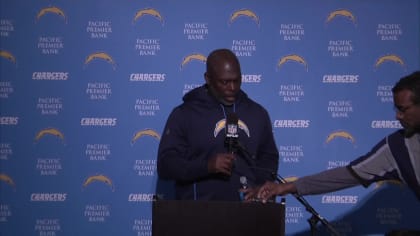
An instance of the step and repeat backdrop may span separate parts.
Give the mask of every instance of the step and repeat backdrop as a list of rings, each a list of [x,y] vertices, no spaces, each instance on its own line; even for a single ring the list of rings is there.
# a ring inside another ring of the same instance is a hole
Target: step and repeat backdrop
[[[416,0],[291,1],[223,0],[194,1],[144,0],[71,0],[1,0],[0,8],[0,235],[49,235],[151,235],[151,203],[155,194],[165,198],[170,197],[171,183],[159,181],[156,171],[157,149],[165,121],[172,108],[181,103],[182,95],[205,82],[203,76],[207,54],[217,48],[229,48],[237,54],[242,66],[242,89],[269,111],[276,141],[280,154],[279,175],[289,180],[320,171],[341,166],[365,153],[384,136],[401,127],[395,119],[391,89],[399,78],[419,69],[420,2]],[[419,228],[417,216],[420,208],[413,194],[399,183],[385,181],[366,188],[357,187],[333,193],[305,197],[309,203],[343,235],[379,234],[396,228]],[[286,235],[308,234],[310,228],[307,221],[311,216],[293,196],[286,196]]]

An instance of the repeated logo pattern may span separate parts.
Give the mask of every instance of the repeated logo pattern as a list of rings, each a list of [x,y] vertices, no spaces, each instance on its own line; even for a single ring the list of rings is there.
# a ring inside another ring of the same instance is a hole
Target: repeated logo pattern
[[[377,2],[373,0],[344,2],[337,0],[322,5],[311,0],[296,1],[225,1],[221,3],[213,1],[62,1],[49,5],[42,1],[13,0],[1,2],[0,29],[0,231],[6,235],[87,235],[93,231],[106,236],[110,228],[122,235],[151,235],[152,215],[148,209],[155,196],[170,197],[170,188],[157,177],[157,152],[166,119],[174,107],[181,103],[184,94],[203,84],[208,53],[217,48],[230,48],[239,58],[242,74],[242,88],[249,96],[267,109],[280,155],[279,174],[291,181],[320,170],[344,166],[364,152],[368,152],[378,138],[401,127],[392,110],[392,86],[398,78],[418,68],[419,54],[419,21],[419,3],[414,1],[404,4],[394,1]],[[341,216],[349,214],[351,219],[367,221],[365,216],[355,217],[343,204],[364,209],[364,202],[385,188],[387,182],[381,182],[371,188],[324,194],[314,203],[314,207],[333,208],[327,217],[343,226],[339,231],[349,235],[360,235],[377,232],[373,224],[368,232],[360,232],[359,222],[341,221]],[[396,228],[410,217],[380,201],[375,212],[366,212],[383,225]],[[286,212],[286,233],[291,235],[308,229],[303,207],[288,200]],[[250,125],[257,122],[251,117],[239,117],[238,133],[246,138],[260,135]],[[221,136],[226,128],[226,121],[221,113],[211,128],[211,137]],[[23,216],[20,211],[24,206],[31,210],[31,217]],[[78,218],[77,229],[68,228]],[[400,204],[413,205],[404,200]],[[124,224],[114,224],[116,219]]]

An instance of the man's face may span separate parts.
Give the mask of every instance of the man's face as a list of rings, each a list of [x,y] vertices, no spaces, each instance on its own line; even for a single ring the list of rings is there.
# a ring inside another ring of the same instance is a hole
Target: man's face
[[[211,91],[216,98],[221,102],[226,105],[231,105],[235,102],[236,96],[240,89],[241,83],[241,74],[239,66],[236,65],[236,63],[232,63],[227,61],[215,66],[212,72],[205,73],[205,79]]]
[[[409,90],[403,90],[398,92],[393,95],[395,108],[396,108],[396,119],[400,121],[401,125],[405,128],[408,134],[412,134],[420,131],[420,104],[413,104],[412,99],[413,93]]]

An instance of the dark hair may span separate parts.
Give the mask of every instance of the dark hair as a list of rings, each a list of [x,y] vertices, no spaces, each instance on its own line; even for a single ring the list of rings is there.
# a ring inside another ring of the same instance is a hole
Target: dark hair
[[[396,83],[392,89],[393,94],[394,94],[402,90],[409,90],[413,93],[412,102],[415,104],[420,104],[420,71],[416,71],[404,77],[403,77]]]

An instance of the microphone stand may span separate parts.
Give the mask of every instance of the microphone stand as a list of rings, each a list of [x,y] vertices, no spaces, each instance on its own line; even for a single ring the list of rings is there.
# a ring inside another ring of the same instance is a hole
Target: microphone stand
[[[320,222],[330,231],[331,235],[337,236],[341,236],[340,235],[327,220],[320,215],[302,196],[296,193],[295,193],[291,195],[293,195],[305,208],[308,212],[312,214],[312,215],[308,220],[311,230],[311,235],[315,236],[316,230],[316,226],[318,222]],[[249,163],[251,163],[253,159],[248,151],[238,140],[235,145],[244,156],[245,160]],[[279,182],[284,184],[288,182],[282,177],[278,174],[273,172],[272,175],[273,179]],[[263,168],[253,167],[257,169],[262,169],[265,171],[270,171]]]
[[[330,231],[331,235],[339,236],[340,235],[325,218],[322,217],[302,196],[296,193],[292,194],[301,204],[305,206],[305,208],[308,212],[312,214],[312,215],[308,220],[311,230],[311,235],[315,235],[316,231],[316,226],[318,222],[320,222]],[[277,181],[285,184],[287,182],[284,178],[277,174],[273,173],[273,176]]]

